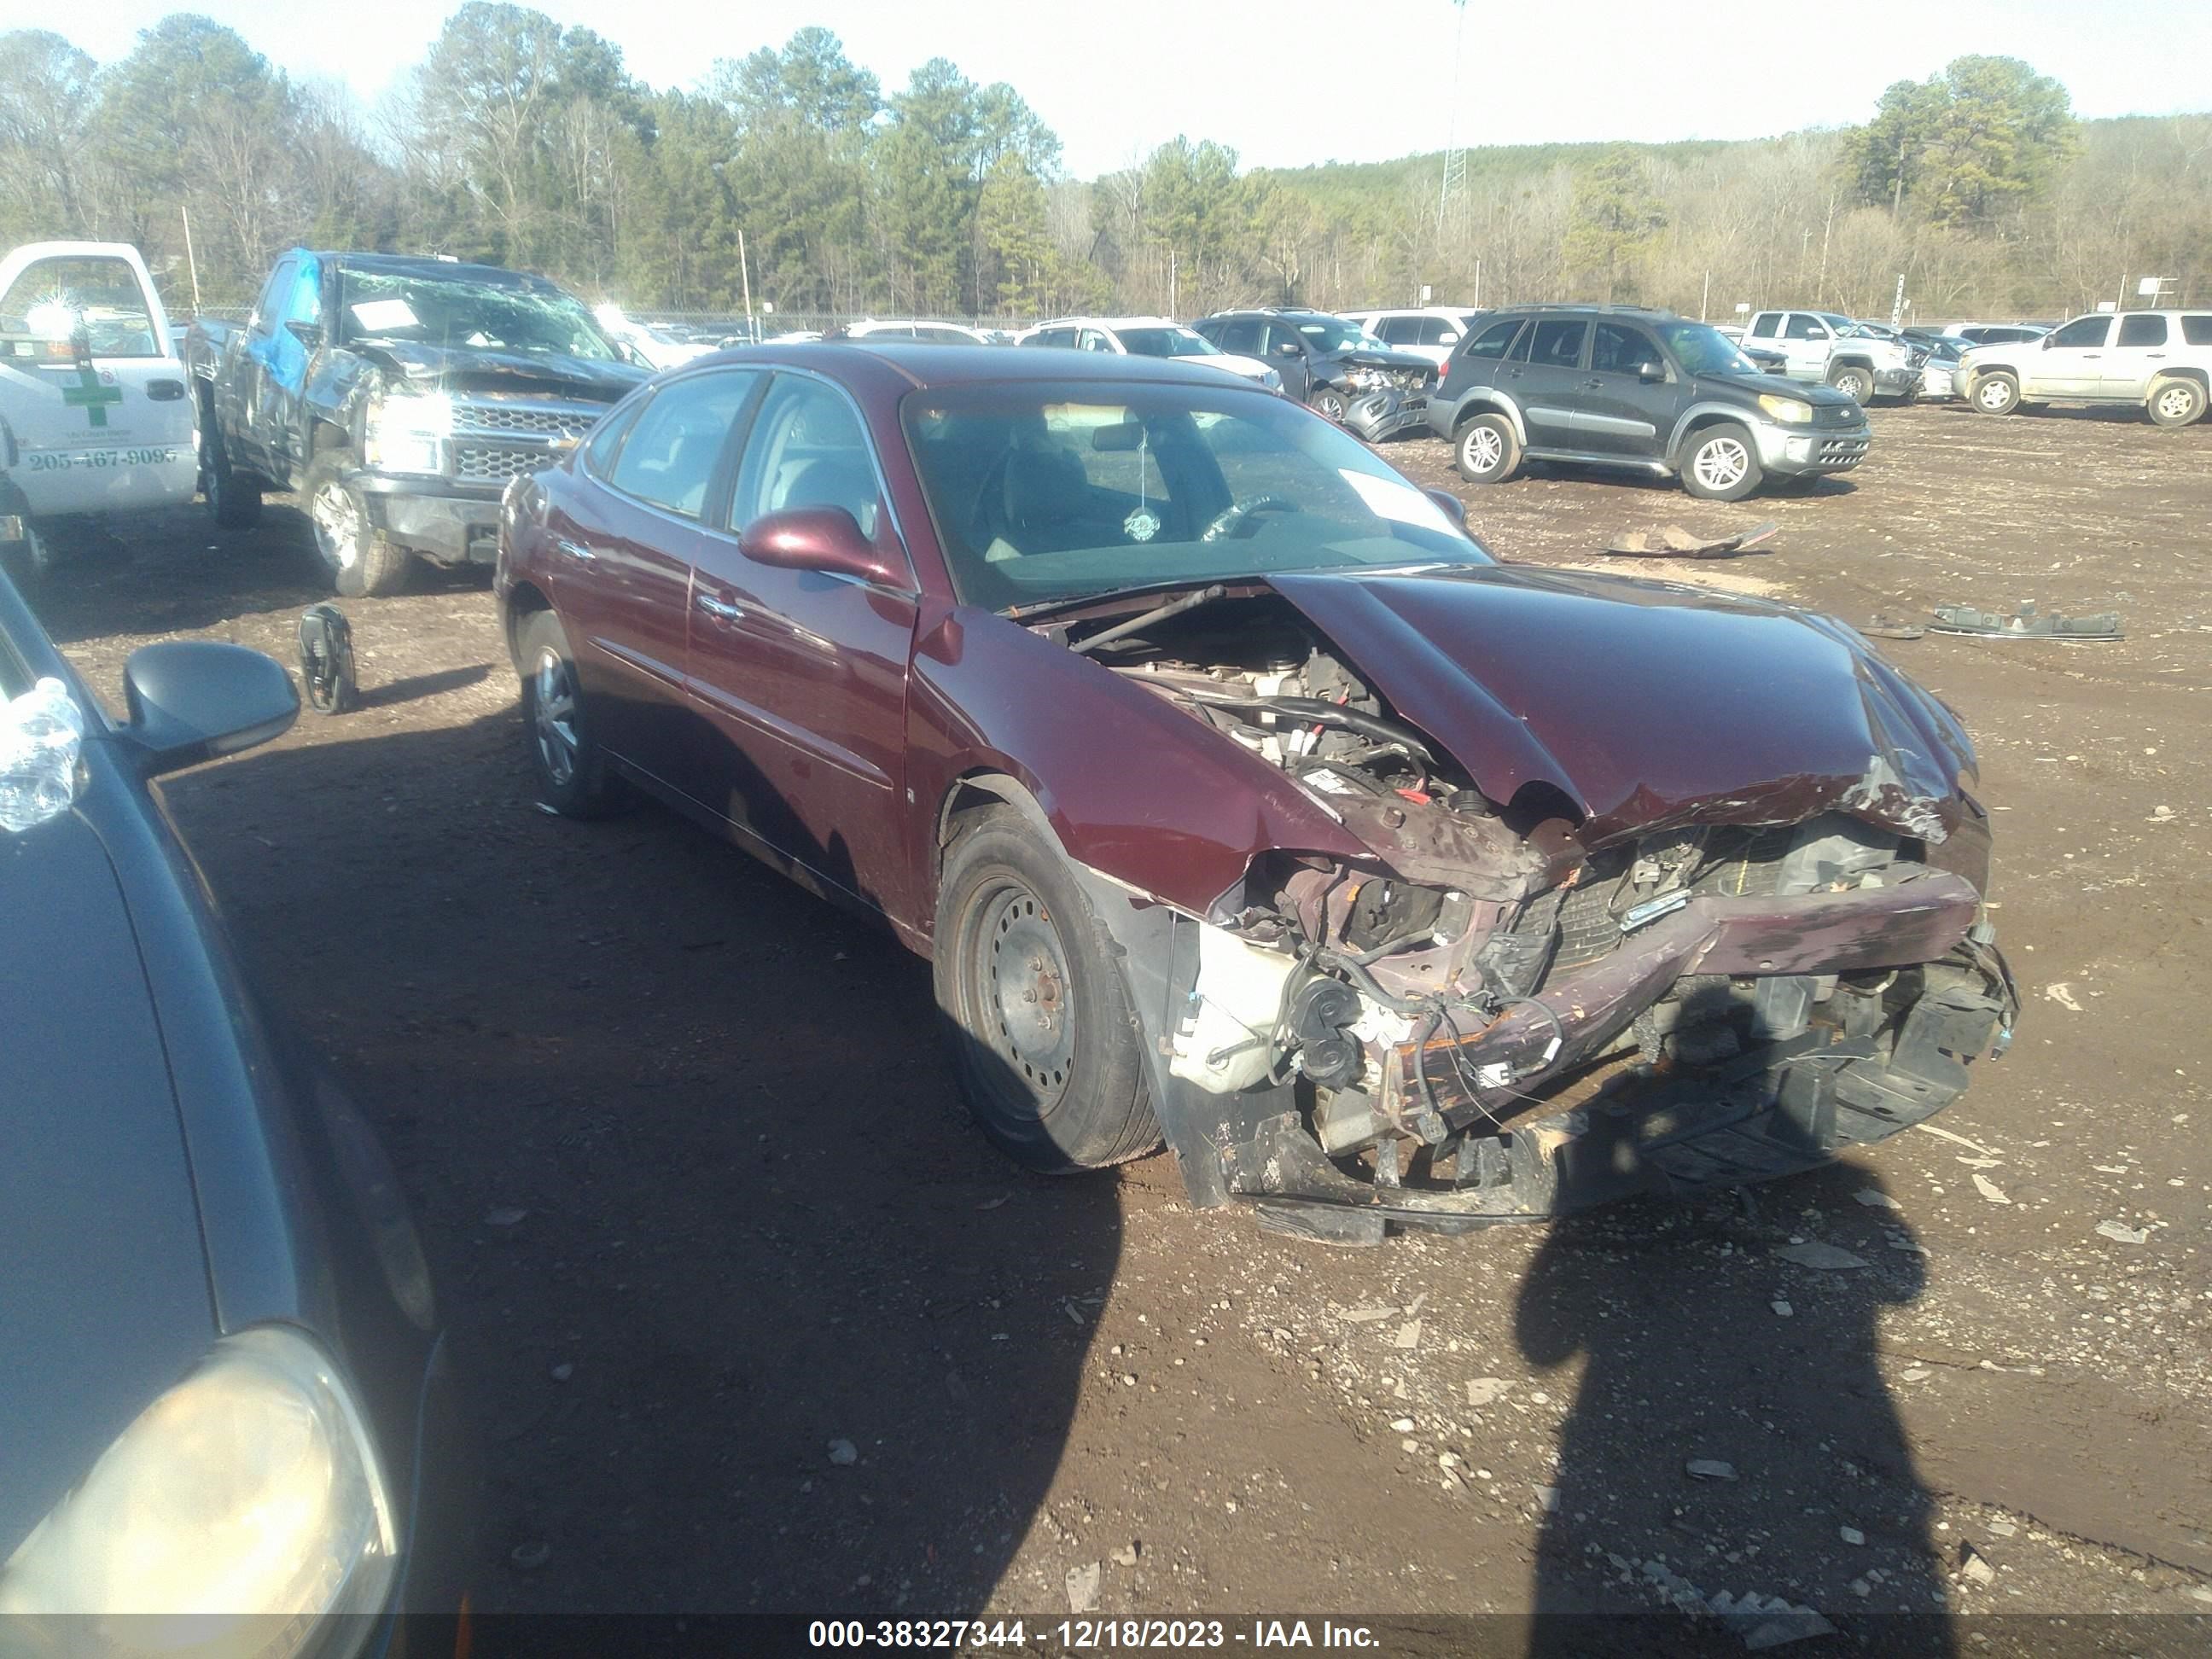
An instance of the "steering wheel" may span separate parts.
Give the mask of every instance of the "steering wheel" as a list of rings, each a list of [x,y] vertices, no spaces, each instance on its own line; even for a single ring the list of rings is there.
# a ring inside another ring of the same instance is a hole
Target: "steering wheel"
[[[1296,513],[1302,510],[1296,503],[1278,495],[1263,494],[1237,499],[1212,519],[1200,533],[1199,541],[1209,543],[1231,538],[1249,520],[1261,512]]]

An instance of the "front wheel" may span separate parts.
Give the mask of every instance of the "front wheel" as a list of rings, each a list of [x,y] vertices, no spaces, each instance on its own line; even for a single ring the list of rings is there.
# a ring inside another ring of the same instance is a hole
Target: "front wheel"
[[[1751,432],[1741,424],[1724,422],[1703,429],[1692,439],[1680,470],[1684,486],[1688,494],[1701,499],[1734,501],[1746,497],[1759,487],[1763,477]]]
[[[1521,464],[1521,447],[1510,422],[1500,414],[1478,415],[1462,428],[1455,442],[1455,467],[1469,482],[1480,484],[1500,483],[1510,478]]]
[[[1864,406],[1872,395],[1874,383],[1870,371],[1855,365],[1844,365],[1832,371],[1828,378],[1828,385]]]
[[[343,474],[353,461],[349,452],[327,449],[317,456],[310,467],[304,493],[317,550],[330,573],[337,592],[343,597],[380,597],[398,592],[404,585],[411,561],[407,550],[390,542],[372,521],[363,495],[343,481]]]
[[[1343,423],[1352,399],[1339,388],[1326,385],[1314,386],[1309,396],[1308,406],[1334,422]]]
[[[2162,428],[2179,428],[2193,423],[2203,415],[2207,403],[2205,389],[2192,380],[2165,381],[2152,391],[2146,405],[2152,422]]]
[[[1994,372],[1984,375],[1977,381],[1972,392],[1972,403],[1978,412],[1997,416],[2008,415],[2020,407],[2021,403],[2019,382],[2011,374]]]
[[[1070,1173],[1113,1165],[1142,1155],[1158,1144],[1135,1018],[1104,933],[1055,847],[1012,807],[998,806],[971,819],[947,854],[940,884],[933,962],[935,989],[966,1102],[986,1137],[1016,1161],[1042,1173]]]
[[[199,485],[205,505],[218,526],[224,529],[249,529],[258,524],[262,513],[263,495],[259,483],[238,473],[230,467],[220,432],[210,419],[203,427]]]

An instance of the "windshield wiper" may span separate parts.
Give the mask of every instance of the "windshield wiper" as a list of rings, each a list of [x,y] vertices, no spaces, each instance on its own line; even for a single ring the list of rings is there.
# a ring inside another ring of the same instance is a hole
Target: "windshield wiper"
[[[1146,582],[1114,586],[1006,607],[998,613],[1012,621],[1025,622],[1104,599],[1139,595],[1156,590],[1188,586],[1189,578],[1168,578]]]
[[[1068,647],[1076,653],[1085,653],[1164,619],[1183,613],[1222,597],[1227,589],[1218,582],[1196,592],[1187,593],[1102,630]]]

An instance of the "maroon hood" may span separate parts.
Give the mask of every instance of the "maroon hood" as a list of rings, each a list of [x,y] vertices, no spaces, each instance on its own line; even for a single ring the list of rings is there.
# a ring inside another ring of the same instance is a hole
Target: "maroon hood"
[[[1784,824],[1838,809],[1922,840],[1942,841],[1959,819],[1960,778],[1975,771],[1972,740],[1949,711],[1832,619],[1765,602],[1647,580],[1500,565],[1410,574],[1339,573],[1273,575],[1271,586],[1312,622],[1403,717],[1436,738],[1490,798],[1505,803],[1532,782],[1559,788],[1583,812],[1585,845],[1694,823]]]

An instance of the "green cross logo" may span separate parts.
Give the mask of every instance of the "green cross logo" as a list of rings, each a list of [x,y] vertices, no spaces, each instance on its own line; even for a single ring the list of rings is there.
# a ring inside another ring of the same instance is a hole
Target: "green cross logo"
[[[107,426],[106,405],[120,405],[125,399],[120,386],[103,386],[90,359],[80,357],[77,362],[77,385],[63,388],[62,397],[66,406],[87,409],[90,428],[101,429]]]

